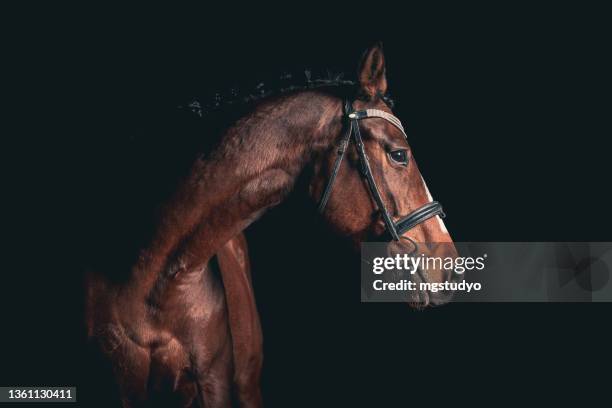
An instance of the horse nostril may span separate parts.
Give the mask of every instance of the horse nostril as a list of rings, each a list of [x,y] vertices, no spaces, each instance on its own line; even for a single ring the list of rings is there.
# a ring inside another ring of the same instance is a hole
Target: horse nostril
[[[401,236],[400,238],[400,242],[402,242],[401,240],[407,241],[412,247],[412,249],[409,253],[408,251],[408,255],[411,255],[417,252],[419,247],[417,243],[412,239],[409,237],[405,236]]]
[[[411,256],[417,252],[419,248],[418,244],[413,240],[411,238],[402,236],[399,241],[393,241],[389,242],[387,247],[387,251],[390,256],[403,255]]]

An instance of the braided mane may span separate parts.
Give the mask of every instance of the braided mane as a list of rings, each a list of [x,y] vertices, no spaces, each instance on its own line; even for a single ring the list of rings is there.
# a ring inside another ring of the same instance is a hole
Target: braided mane
[[[326,70],[324,75],[314,78],[311,70],[307,69],[297,75],[285,72],[272,81],[259,81],[253,86],[243,88],[233,87],[224,92],[215,92],[207,97],[194,97],[183,105],[177,107],[189,111],[200,117],[216,112],[228,107],[251,103],[271,96],[290,92],[330,87],[347,88],[354,91],[353,93],[357,95],[356,81],[344,79],[344,73],[336,73]],[[393,107],[393,100],[387,95],[379,95],[389,106]]]

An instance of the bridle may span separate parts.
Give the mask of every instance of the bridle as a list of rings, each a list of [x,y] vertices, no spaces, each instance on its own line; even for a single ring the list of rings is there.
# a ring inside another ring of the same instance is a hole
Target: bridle
[[[398,241],[404,233],[430,218],[438,215],[443,218],[445,217],[441,203],[433,201],[418,208],[408,215],[394,222],[385,205],[373,176],[360,131],[359,121],[368,118],[381,118],[389,122],[401,131],[407,140],[407,136],[399,119],[391,114],[381,110],[373,109],[354,111],[351,101],[345,100],[343,118],[347,119],[348,128],[340,143],[336,160],[330,177],[319,204],[319,212],[324,212],[343,158],[351,139],[355,144],[360,163],[362,175],[366,178],[370,192],[381,214],[387,230],[393,240]]]

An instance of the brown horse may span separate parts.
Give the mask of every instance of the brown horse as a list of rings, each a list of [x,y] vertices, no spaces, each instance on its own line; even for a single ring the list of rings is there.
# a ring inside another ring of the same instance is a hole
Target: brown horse
[[[113,365],[125,407],[145,405],[154,398],[170,406],[228,406],[231,402],[232,378],[238,379],[238,402],[245,406],[261,405],[257,382],[261,360],[259,355],[260,338],[250,339],[248,333],[259,331],[250,282],[244,268],[248,261],[240,233],[271,207],[280,204],[297,185],[296,181],[309,170],[308,194],[314,203],[325,197],[323,218],[332,229],[358,247],[361,241],[378,238],[391,233],[390,251],[411,252],[415,242],[453,242],[445,228],[412,156],[401,125],[386,102],[387,83],[382,48],[376,45],[366,51],[358,71],[358,85],[342,96],[338,89],[324,88],[308,89],[265,99],[227,130],[217,148],[208,156],[198,160],[161,213],[150,243],[142,250],[127,282],[111,283],[102,276],[93,274],[89,284],[89,329]],[[448,278],[443,271],[429,271],[422,279],[440,283]],[[417,301],[422,304],[442,302],[435,294],[419,293]],[[247,302],[240,305],[232,291],[249,294]],[[223,275],[222,283],[211,260],[216,255]],[[447,256],[455,256],[453,245],[446,245]],[[347,133],[347,116],[353,119]],[[339,148],[345,160],[337,160]],[[400,220],[402,214],[410,214],[409,219]]]

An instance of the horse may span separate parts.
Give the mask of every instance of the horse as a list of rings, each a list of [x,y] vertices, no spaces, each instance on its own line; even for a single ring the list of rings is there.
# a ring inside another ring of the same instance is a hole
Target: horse
[[[433,200],[416,164],[401,123],[393,114],[387,95],[387,83],[384,53],[380,44],[373,44],[364,54],[358,66],[357,84],[350,87],[321,87],[298,90],[265,98],[224,132],[219,144],[209,155],[199,157],[159,213],[152,234],[131,268],[129,278],[120,282],[109,281],[103,274],[92,273],[88,282],[88,325],[91,338],[98,344],[113,367],[124,407],[143,406],[162,399],[166,405],[223,407],[232,404],[233,380],[240,378],[244,392],[238,394],[236,403],[242,406],[261,406],[257,383],[261,360],[258,354],[258,344],[244,346],[242,354],[232,340],[238,343],[244,340],[234,329],[257,332],[258,322],[251,294],[246,306],[235,306],[236,296],[232,292],[232,280],[237,293],[253,293],[245,266],[248,260],[240,234],[268,210],[283,203],[291,192],[303,183],[296,182],[307,177],[305,196],[320,209],[322,219],[330,230],[357,249],[363,240],[388,240],[389,252],[413,252],[420,243],[432,242],[449,244],[437,247],[436,256],[457,256],[450,235],[443,223],[441,205]],[[422,305],[443,303],[448,299],[436,293],[416,292],[414,302]],[[422,281],[442,282],[448,279],[448,271],[430,270],[420,275]],[[252,308],[244,321],[239,310]],[[237,375],[234,370],[245,370]]]

